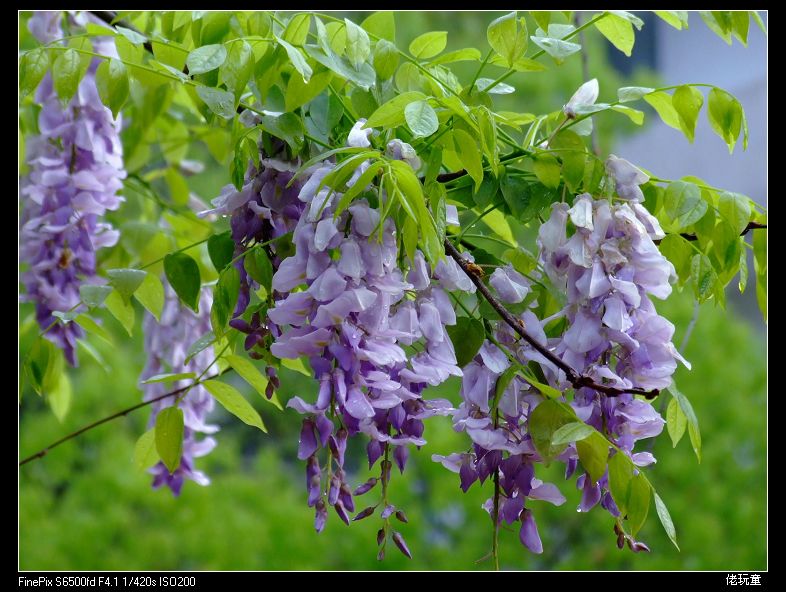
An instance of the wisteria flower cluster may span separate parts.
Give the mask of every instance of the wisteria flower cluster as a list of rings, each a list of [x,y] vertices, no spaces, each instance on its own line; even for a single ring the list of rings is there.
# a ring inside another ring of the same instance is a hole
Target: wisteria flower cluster
[[[35,99],[41,106],[38,124],[40,134],[27,139],[26,160],[31,172],[20,184],[24,203],[21,221],[20,259],[30,266],[22,275],[26,290],[25,298],[36,303],[36,319],[43,330],[56,321],[52,313],[70,311],[80,304],[79,286],[83,284],[100,282],[96,275],[96,250],[116,244],[120,234],[102,219],[107,210],[117,210],[123,200],[117,194],[125,177],[122,147],[119,135],[120,121],[114,119],[109,108],[102,104],[95,84],[95,72],[99,63],[97,59],[92,62],[73,99],[63,108],[55,92],[51,75],[47,73],[36,92]],[[85,334],[76,323],[61,323],[50,327],[45,336],[62,348],[69,363],[76,366],[76,340]],[[60,12],[37,12],[29,21],[30,30],[45,44],[63,37]],[[96,38],[94,45],[96,52],[111,56],[116,54],[111,38]]]
[[[333,215],[341,194],[318,186],[335,165],[326,163],[313,171],[297,197],[307,205],[294,231],[295,255],[283,261],[273,278],[273,289],[288,296],[278,299],[268,315],[275,324],[288,327],[270,348],[277,358],[308,356],[320,386],[316,403],[309,403],[295,396],[288,405],[307,415],[303,422],[298,457],[307,461],[308,504],[316,508],[315,529],[323,529],[330,504],[342,520],[348,522],[355,505],[343,466],[346,437],[361,433],[371,437],[367,449],[370,468],[384,455],[380,481],[388,480],[392,457],[402,473],[408,459],[407,445],[423,446],[423,419],[450,411],[447,400],[424,401],[420,395],[426,386],[440,384],[451,375],[460,376],[453,346],[444,326],[455,324],[456,316],[445,290],[471,290],[475,287],[452,260],[441,261],[432,271],[419,251],[406,278],[399,267],[395,224],[391,219],[383,220],[365,199],[355,201],[344,213]],[[363,119],[349,132],[349,146],[369,146],[370,130],[362,130]],[[393,141],[388,153],[407,156],[412,147]],[[316,454],[326,447],[329,451],[325,477]],[[399,533],[389,535],[404,554],[410,554]],[[355,490],[357,496],[369,491],[378,481],[374,479]],[[384,521],[396,510],[389,504],[380,513]],[[347,184],[351,186],[365,169],[362,164]],[[375,506],[358,513],[357,520],[371,515]],[[328,482],[326,503],[321,480]]]
[[[671,342],[675,327],[656,312],[649,296],[668,297],[675,275],[673,266],[659,251],[653,241],[665,236],[658,222],[636,199],[647,176],[625,160],[612,156],[606,165],[620,195],[631,202],[613,204],[582,193],[570,209],[566,203],[554,203],[551,216],[540,228],[538,242],[543,272],[557,288],[568,295],[564,309],[542,321],[528,308],[518,316],[531,335],[570,367],[600,384],[622,388],[660,389],[669,386],[678,359],[688,365]],[[519,344],[519,337],[506,323],[497,323],[493,343],[486,340],[475,359],[464,370],[461,394],[463,402],[453,417],[455,430],[465,431],[473,441],[472,451],[444,456],[434,454],[434,459],[459,475],[464,492],[478,479],[481,483],[494,474],[503,493],[497,500],[489,499],[484,506],[499,522],[520,521],[520,541],[535,554],[543,550],[528,500],[545,500],[558,505],[566,501],[555,485],[543,483],[535,477],[534,464],[542,460],[527,428],[530,414],[545,398],[521,376],[512,377],[507,384],[499,382],[511,365],[538,364],[548,383],[563,393],[572,386],[563,370],[530,346]],[[665,423],[653,406],[627,392],[610,398],[588,387],[577,389],[571,405],[580,419],[604,434],[640,467],[656,462],[651,452],[632,452],[636,441],[657,436]],[[489,281],[502,303],[520,303],[531,290],[531,282],[510,266],[496,269]],[[576,481],[583,494],[578,510],[586,512],[599,502],[615,517],[620,513],[610,493],[607,473],[595,481],[585,472]],[[559,457],[566,465],[566,479],[577,469],[579,458],[573,443]],[[567,327],[560,337],[547,338],[544,326],[564,317]],[[645,550],[647,545],[630,539],[633,551]]]
[[[203,472],[196,469],[195,459],[206,455],[215,447],[216,441],[211,435],[218,431],[218,426],[207,423],[208,417],[216,402],[203,386],[198,385],[188,388],[193,379],[185,379],[172,382],[159,382],[143,383],[148,379],[166,373],[178,374],[191,372],[197,375],[204,371],[213,362],[214,354],[212,347],[208,347],[193,355],[188,361],[188,347],[208,331],[211,327],[209,314],[212,298],[208,289],[201,292],[198,314],[182,305],[172,289],[166,288],[165,304],[158,322],[152,314],[146,314],[143,328],[145,335],[145,349],[148,354],[148,360],[140,377],[145,401],[154,401],[149,426],[155,425],[155,418],[162,409],[176,404],[183,410],[184,435],[182,453],[179,465],[172,473],[161,460],[149,470],[153,475],[153,489],[166,485],[177,497],[186,479],[207,486],[211,481]],[[182,388],[187,388],[182,395],[166,397],[156,400],[170,392]],[[208,434],[203,438],[198,438],[198,434]]]

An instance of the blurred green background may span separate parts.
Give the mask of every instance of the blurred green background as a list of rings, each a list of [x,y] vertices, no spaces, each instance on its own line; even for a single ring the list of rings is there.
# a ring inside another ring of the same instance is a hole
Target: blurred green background
[[[240,382],[234,382],[263,414],[270,433],[266,436],[217,410],[214,420],[222,426],[215,451],[198,462],[213,481],[208,488],[187,482],[179,499],[166,490],[152,491],[149,475],[136,471],[131,462],[134,443],[145,428],[149,412],[145,409],[90,432],[52,451],[47,457],[19,469],[19,565],[21,569],[491,569],[489,561],[475,563],[491,549],[491,524],[480,505],[491,493],[490,482],[462,494],[456,476],[430,460],[431,454],[446,454],[466,447],[466,436],[453,432],[448,418],[431,418],[426,425],[427,447],[412,454],[403,480],[395,469],[390,499],[406,511],[410,522],[400,528],[415,558],[408,560],[391,547],[384,562],[377,562],[374,540],[379,521],[373,517],[346,527],[332,511],[324,533],[313,532],[313,511],[306,506],[304,465],[296,457],[300,415],[291,410],[279,414]],[[610,516],[598,507],[586,515],[576,512],[579,497],[574,478],[566,483],[557,464],[537,474],[540,478],[556,483],[569,500],[561,507],[533,502],[545,552],[535,557],[519,544],[517,531],[501,531],[501,565],[503,569],[682,569],[759,570],[766,569],[766,348],[763,327],[745,322],[732,301],[730,310],[722,311],[710,303],[702,307],[684,355],[694,364],[691,373],[680,366],[675,381],[692,402],[702,427],[703,459],[698,465],[686,437],[675,450],[665,432],[652,449],[659,462],[647,472],[672,514],[682,552],[678,552],[666,538],[653,509],[639,536],[653,549],[650,555],[617,550]],[[108,372],[82,351],[80,369],[70,371],[74,389],[73,407],[62,425],[37,395],[25,390],[20,411],[20,458],[35,451],[61,435],[140,400],[137,380],[145,358],[139,324],[133,340],[107,315],[105,324],[115,336],[116,348],[94,343],[112,371]],[[435,29],[449,30],[448,50],[468,46],[485,48],[485,26],[498,13],[424,13],[397,14],[399,44],[404,46],[419,33]],[[516,109],[542,113],[559,108],[582,81],[580,61],[576,56],[548,74],[520,75],[509,80],[519,91],[504,100],[527,102]],[[609,68],[604,43],[594,32],[586,35],[592,75],[601,79],[601,101],[618,86],[653,83],[655,73],[637,70],[627,79]],[[679,346],[694,311],[689,293],[676,293],[658,308],[678,326],[674,341]],[[190,179],[192,190],[208,201],[227,180],[226,170],[207,158],[208,170]],[[315,389],[312,380],[282,369],[282,400],[297,394],[311,400]],[[350,442],[347,464],[352,484],[369,478],[363,441]],[[604,147],[612,145],[616,133],[629,131],[625,117],[596,117]],[[453,381],[430,393],[457,401],[458,382]],[[20,333],[20,352],[27,352],[36,331]],[[375,491],[356,499],[358,509],[377,501]],[[19,307],[22,322],[33,312],[30,305]],[[366,15],[347,15],[358,21]]]

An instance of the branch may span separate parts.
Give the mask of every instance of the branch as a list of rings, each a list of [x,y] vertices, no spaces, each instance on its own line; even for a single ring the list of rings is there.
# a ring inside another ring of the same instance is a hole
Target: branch
[[[191,388],[200,384],[205,381],[196,381],[186,386],[140,403],[93,422],[55,441],[34,454],[23,459],[19,462],[19,466],[24,465],[34,460],[44,457],[52,449],[69,440],[112,420],[126,415],[131,412],[167,398],[177,395]],[[217,378],[232,369],[228,368],[206,380]]]
[[[756,222],[749,222],[739,235],[742,236],[746,235],[749,231],[757,229],[767,229],[767,224],[764,224]],[[683,233],[679,234],[687,241],[694,241],[698,240],[697,234],[689,233]],[[662,239],[656,240],[652,242],[659,244]]]
[[[640,394],[651,400],[659,395],[659,389],[647,390],[636,387],[630,388],[618,388],[596,383],[589,377],[578,373],[548,349],[535,340],[525,329],[521,320],[514,317],[491,293],[475,272],[471,268],[469,262],[462,257],[450,240],[446,238],[444,244],[446,253],[453,258],[476,286],[478,290],[489,303],[508,325],[522,338],[557,367],[564,371],[569,381],[576,389],[584,387],[590,388],[611,397],[618,396],[625,393]]]

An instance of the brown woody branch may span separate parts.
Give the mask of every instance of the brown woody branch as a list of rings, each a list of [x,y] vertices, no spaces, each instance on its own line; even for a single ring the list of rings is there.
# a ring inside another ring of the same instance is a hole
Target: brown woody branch
[[[749,222],[739,235],[744,237],[749,231],[757,229],[767,229],[767,224],[764,224],[756,222]],[[698,240],[697,235],[692,233],[682,233],[679,235],[688,241],[694,241]],[[654,243],[659,244],[662,239],[658,239],[653,241]]]
[[[472,268],[470,263],[462,257],[450,240],[446,238],[444,244],[446,253],[453,258],[476,286],[478,290],[501,317],[519,336],[556,366],[564,371],[569,382],[577,389],[587,387],[612,397],[627,393],[641,395],[651,400],[659,395],[659,389],[647,390],[635,387],[631,388],[619,388],[597,383],[589,377],[577,372],[547,348],[535,340],[525,329],[521,320],[516,318],[494,297],[478,275]]]

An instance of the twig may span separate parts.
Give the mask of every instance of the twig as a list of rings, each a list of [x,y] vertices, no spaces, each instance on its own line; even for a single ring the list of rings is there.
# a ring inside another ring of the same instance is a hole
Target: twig
[[[146,401],[137,404],[84,426],[50,444],[39,451],[23,459],[19,462],[19,466],[24,465],[34,460],[44,457],[52,449],[88,431],[112,420],[126,415],[136,410],[147,406],[159,401],[179,394],[205,381],[197,381],[188,385]],[[212,379],[231,371],[230,367],[210,377]]]
[[[746,235],[749,231],[757,229],[767,229],[767,224],[764,224],[756,222],[749,222],[739,235],[742,236]],[[688,241],[694,241],[698,240],[697,235],[692,233],[681,233],[680,236]],[[662,239],[658,239],[653,241],[654,243],[659,244]]]
[[[581,56],[583,82],[586,82],[590,80],[590,74],[588,60],[588,53],[586,49],[585,42],[584,32],[583,30],[579,32],[579,42],[582,47]],[[591,147],[594,154],[598,155],[600,154],[600,150],[598,138],[597,126],[593,125],[591,135]],[[575,27],[580,28],[584,19],[582,11],[577,11],[575,15]]]
[[[463,258],[450,240],[446,238],[444,244],[446,253],[453,258],[476,286],[478,290],[489,303],[508,325],[522,338],[557,367],[564,371],[569,382],[577,389],[587,387],[612,397],[627,393],[642,395],[651,400],[659,395],[659,389],[647,390],[636,387],[630,388],[620,388],[599,384],[587,376],[580,374],[549,350],[534,339],[524,328],[522,323],[517,319],[495,298],[477,275],[471,269],[468,261]]]

